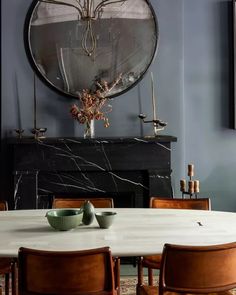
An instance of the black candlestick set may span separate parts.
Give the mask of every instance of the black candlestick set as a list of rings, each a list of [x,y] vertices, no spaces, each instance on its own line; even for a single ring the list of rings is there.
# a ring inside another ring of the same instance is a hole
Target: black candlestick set
[[[200,184],[199,180],[193,180],[192,178],[194,175],[194,165],[192,164],[188,164],[188,174],[189,178],[188,185],[188,191],[187,188],[187,182],[185,179],[181,179],[180,182],[180,190],[182,193],[182,198],[185,198],[185,195],[189,195],[191,199],[194,195],[196,199],[197,197],[197,195],[200,191]]]
[[[44,135],[47,130],[47,128],[41,128],[37,127],[37,105],[36,88],[36,78],[34,73],[33,86],[33,90],[34,108],[34,127],[35,128],[31,129],[31,133],[33,134],[35,139],[38,140],[45,137]],[[20,128],[21,129],[15,129],[16,134],[17,132],[17,137],[21,139],[23,136],[23,134],[24,130]]]

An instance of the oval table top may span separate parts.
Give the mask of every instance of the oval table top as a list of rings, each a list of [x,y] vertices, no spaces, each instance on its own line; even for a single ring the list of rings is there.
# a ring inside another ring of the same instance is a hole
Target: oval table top
[[[88,226],[80,225],[75,229],[68,231],[57,231],[50,227],[45,216],[48,210],[26,210],[4,211],[0,211],[0,256],[4,256],[17,257],[19,247],[25,247],[46,250],[68,251],[88,249],[107,246],[111,248],[113,256],[139,256],[157,254],[162,252],[163,246],[166,243],[186,245],[210,245],[227,243],[236,241],[236,213],[213,211],[191,210],[159,209],[119,208],[108,209],[117,212],[113,225],[108,229],[100,229],[95,218],[92,224]],[[102,211],[107,211],[107,209],[96,209],[97,212]]]

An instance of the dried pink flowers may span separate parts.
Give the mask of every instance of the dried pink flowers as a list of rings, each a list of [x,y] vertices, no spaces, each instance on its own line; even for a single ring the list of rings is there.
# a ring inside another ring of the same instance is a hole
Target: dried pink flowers
[[[114,87],[119,83],[121,79],[121,75],[109,86],[106,81],[96,82],[97,90],[93,91],[86,89],[85,88],[79,96],[80,106],[73,104],[70,110],[71,116],[81,124],[88,124],[92,119],[100,120],[104,120],[104,127],[109,127],[109,122],[106,114],[112,111],[112,106],[106,103],[109,98],[107,97]]]

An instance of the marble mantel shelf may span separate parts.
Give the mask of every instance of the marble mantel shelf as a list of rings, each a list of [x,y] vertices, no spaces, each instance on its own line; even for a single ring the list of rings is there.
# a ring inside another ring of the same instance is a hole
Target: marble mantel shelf
[[[91,139],[85,139],[81,137],[47,137],[36,140],[35,139],[31,137],[15,138],[8,138],[8,143],[13,144],[30,144],[42,142],[43,143],[58,143],[71,142],[84,144],[99,143],[113,143],[111,144],[120,143],[126,143],[145,142],[143,143],[155,142],[159,143],[166,142],[176,142],[177,138],[173,136],[167,135],[158,135],[160,136],[152,137],[114,137],[98,138],[98,137]]]
[[[38,140],[31,138],[9,138],[8,142],[8,146],[11,156],[12,166],[11,170],[14,177],[14,207],[20,209],[45,208],[45,194],[46,196],[46,206],[50,206],[50,202],[48,202],[47,195],[64,194],[74,195],[83,194],[96,194],[100,196],[104,194],[116,194],[115,206],[124,206],[147,207],[149,196],[153,195],[166,196],[171,196],[172,191],[171,184],[171,142],[177,142],[176,137],[161,135],[157,137],[147,138],[143,137],[125,138],[97,138],[93,139],[73,138],[46,138]],[[122,202],[119,201],[124,194]],[[128,198],[130,198],[130,203],[128,206]]]

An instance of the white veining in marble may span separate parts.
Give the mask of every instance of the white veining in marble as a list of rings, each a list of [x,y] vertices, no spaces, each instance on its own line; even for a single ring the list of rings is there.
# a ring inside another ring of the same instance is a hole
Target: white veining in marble
[[[112,210],[118,213],[112,227],[108,229],[100,229],[95,219],[91,226],[80,226],[73,230],[64,232],[56,231],[49,226],[46,219],[45,214],[48,210],[20,210],[0,212],[0,256],[17,256],[18,248],[22,246],[47,250],[80,250],[106,246],[110,246],[113,256],[137,256],[150,254],[161,253],[163,248],[164,243],[169,243],[191,245],[209,245],[218,244],[236,241],[236,213],[211,211],[162,209],[114,208]],[[97,212],[103,209],[96,209]]]

